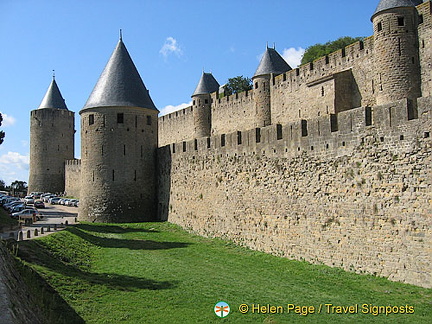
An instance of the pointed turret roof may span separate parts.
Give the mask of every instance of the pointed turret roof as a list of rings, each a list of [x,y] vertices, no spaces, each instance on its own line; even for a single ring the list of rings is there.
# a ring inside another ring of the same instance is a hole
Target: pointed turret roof
[[[220,85],[219,84],[212,74],[213,73],[206,73],[204,71],[199,82],[192,96],[204,94],[208,94],[219,90]]]
[[[52,108],[53,109],[64,109],[68,110],[68,109],[62,96],[59,89],[54,77],[38,109]]]
[[[270,74],[272,73],[276,75],[281,74],[288,71],[292,69],[275,49],[267,47],[265,52],[262,57],[259,65],[253,77]]]
[[[418,5],[422,3],[424,1],[420,0],[381,0],[378,5],[373,15],[372,14],[372,18],[377,14],[382,11],[394,8],[403,7],[413,7]]]
[[[109,106],[122,107],[126,106],[131,107],[139,107],[157,110],[125,46],[121,38],[118,43],[102,73],[83,109],[98,107],[107,107]]]

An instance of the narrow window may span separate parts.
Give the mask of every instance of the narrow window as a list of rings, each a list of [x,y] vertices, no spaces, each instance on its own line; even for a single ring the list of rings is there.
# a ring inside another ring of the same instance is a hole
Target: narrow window
[[[152,120],[150,115],[147,115],[147,125],[151,125],[152,124]]]
[[[286,81],[286,73],[284,73],[283,76],[283,81]]]
[[[345,57],[346,55],[346,51],[344,47],[342,50],[342,57]]]
[[[225,134],[222,134],[221,137],[221,145],[222,147],[225,146]]]
[[[101,154],[103,157],[104,153],[104,147],[102,144],[101,149]]]
[[[296,76],[299,76],[300,74],[300,72],[298,68],[296,68]]]
[[[175,148],[175,143],[173,143],[172,146],[172,153],[176,153],[176,148],[175,150],[176,146]]]
[[[90,114],[89,117],[89,125],[93,125],[94,123],[94,114]]]
[[[256,143],[260,143],[261,141],[261,130],[260,128],[256,128],[256,133],[255,131],[256,139]]]
[[[137,172],[138,171],[134,170],[134,181],[138,180],[137,179]]]
[[[112,181],[116,180],[115,179],[115,172],[116,171],[112,170]]]
[[[258,82],[255,82],[255,89],[258,89]]]
[[[208,104],[208,99],[205,99],[205,104]]]
[[[329,64],[329,56],[325,56],[325,64]]]
[[[195,99],[194,101],[193,99],[193,105],[197,104],[196,103]]]
[[[359,41],[359,49],[362,50],[364,49],[364,42],[363,41]]]
[[[126,155],[126,145],[124,145],[123,150],[123,154]]]
[[[143,147],[141,144],[140,155],[142,159],[143,156]]]
[[[310,62],[309,66],[310,70],[313,70],[314,68],[314,66],[312,62]]]
[[[183,152],[186,152],[187,145],[186,142],[181,143],[183,144]]]
[[[195,151],[198,150],[198,143],[196,138],[194,141],[194,149]]]
[[[137,129],[138,120],[138,116],[135,116],[135,126]]]
[[[93,183],[95,179],[94,175],[94,171],[92,171],[92,179]]]
[[[401,40],[402,39],[398,38],[398,53],[400,57],[402,55],[401,50]]]
[[[117,116],[117,123],[124,123],[124,114],[122,113],[118,113]]]
[[[397,20],[398,26],[404,26],[405,25],[404,22],[404,17],[398,17]]]
[[[423,22],[423,15],[421,15],[423,14],[419,15],[418,20],[418,24],[422,24]]]
[[[382,30],[382,24],[380,21],[377,25],[377,30],[380,31]]]
[[[207,148],[210,148],[211,146],[211,140],[209,136],[207,139]]]
[[[324,96],[325,94],[324,87],[321,87],[321,96]]]
[[[283,137],[282,130],[282,126],[281,124],[277,124],[276,126],[277,136],[277,140],[281,140]]]
[[[242,144],[242,135],[241,131],[237,131],[237,144],[240,145]]]

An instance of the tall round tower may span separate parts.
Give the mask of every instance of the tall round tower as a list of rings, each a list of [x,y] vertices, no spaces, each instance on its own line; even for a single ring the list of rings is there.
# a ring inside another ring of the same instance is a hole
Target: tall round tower
[[[79,214],[79,219],[94,222],[135,222],[155,220],[157,212],[156,183],[156,156],[158,131],[157,118],[158,112],[121,38],[84,107],[80,112],[81,120],[81,192]]]
[[[253,83],[256,119],[255,123],[256,127],[262,127],[271,125],[271,94],[270,90],[272,77],[289,71],[291,68],[275,49],[267,46],[266,50],[252,79]]]
[[[377,105],[387,104],[404,98],[415,99],[421,96],[421,88],[418,39],[417,31],[418,21],[418,14],[415,6],[421,4],[423,0],[381,0],[371,18],[374,28],[374,62],[376,73],[376,95]]]
[[[211,94],[219,89],[219,84],[212,74],[203,72],[200,80],[192,96],[193,102],[194,129],[196,138],[210,136],[211,128]]]
[[[30,124],[30,167],[28,187],[28,192],[44,192],[63,193],[65,189],[65,161],[74,158],[74,112],[68,110],[54,77],[38,109],[31,111]]]

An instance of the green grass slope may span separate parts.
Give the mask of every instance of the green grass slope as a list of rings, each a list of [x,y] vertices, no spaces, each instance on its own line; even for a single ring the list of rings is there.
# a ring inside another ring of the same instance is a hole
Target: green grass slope
[[[141,224],[80,224],[55,234],[35,240],[20,243],[19,256],[45,279],[86,323],[221,323],[294,323],[432,323],[432,290],[402,284],[371,276],[348,273],[338,269],[314,265],[273,256],[236,246],[223,240],[202,238],[188,233],[177,226],[167,223],[145,223]],[[371,306],[397,306],[398,312],[407,311],[413,314],[365,314],[361,312],[377,310]],[[221,300],[227,302],[231,308],[230,314],[222,319],[214,314],[214,305]],[[295,313],[296,308],[288,311],[288,303],[303,307],[296,310],[305,312],[308,306],[309,316]],[[250,310],[243,315],[238,308],[245,303]],[[331,307],[324,304],[353,308]],[[266,305],[282,307],[269,309]],[[345,311],[353,314],[338,314]]]

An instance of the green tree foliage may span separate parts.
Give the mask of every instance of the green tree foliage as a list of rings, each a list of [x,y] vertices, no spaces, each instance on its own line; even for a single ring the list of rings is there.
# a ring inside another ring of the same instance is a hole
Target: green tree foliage
[[[4,191],[5,189],[6,191],[6,185],[4,181],[5,180],[0,179],[0,190]]]
[[[4,131],[1,131],[0,129],[0,144],[2,144],[4,140],[5,135]],[[1,112],[0,115],[0,126],[1,126],[3,119]]]
[[[11,183],[11,189],[12,189],[17,192],[26,192],[27,190],[27,183],[25,181],[21,181],[15,180],[15,181]]]
[[[301,64],[309,63],[319,58],[329,54],[333,52],[343,48],[355,42],[363,40],[363,37],[358,37],[354,38],[347,36],[338,39],[334,41],[330,41],[324,44],[316,44],[311,46],[307,48],[302,58]]]
[[[233,78],[229,78],[227,83],[225,86],[225,95],[229,95],[253,89],[252,88],[252,81],[249,77],[238,76]]]

